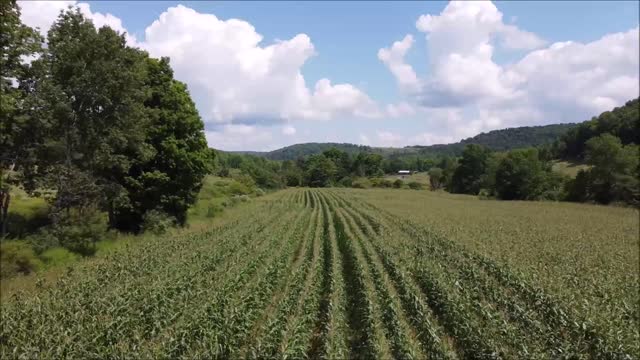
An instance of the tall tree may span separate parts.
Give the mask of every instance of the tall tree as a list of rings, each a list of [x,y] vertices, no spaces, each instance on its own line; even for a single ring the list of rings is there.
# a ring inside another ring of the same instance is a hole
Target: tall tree
[[[128,192],[128,201],[122,202],[114,210],[112,217],[112,224],[121,229],[137,231],[145,213],[151,210],[160,210],[175,218],[179,224],[185,224],[188,207],[194,203],[204,177],[209,170],[210,157],[213,153],[209,151],[204,134],[204,125],[188,92],[186,85],[174,79],[168,58],[156,59],[146,58],[146,76],[145,85],[148,90],[148,96],[144,103],[148,121],[144,145],[153,150],[153,155],[145,160],[133,163],[128,172],[124,177],[123,185]]]
[[[29,85],[32,74],[30,62],[26,59],[34,59],[41,51],[42,38],[36,31],[23,24],[20,19],[20,9],[15,0],[2,0],[0,4],[0,68],[2,72],[0,79],[0,238],[5,236],[10,200],[10,186],[16,180],[10,177],[12,170],[19,170],[26,164],[30,162],[31,153],[37,132],[33,128],[33,122],[38,120],[28,116],[27,112],[28,108],[25,104],[29,94]]]
[[[429,173],[430,189],[434,191],[442,188],[443,184],[443,173],[442,169],[441,169],[437,167],[432,167],[429,171]]]
[[[312,155],[307,162],[306,181],[309,186],[314,187],[323,187],[330,186],[334,179],[335,181],[336,167],[332,160],[321,154],[317,155]]]
[[[546,173],[547,169],[539,159],[538,153],[536,149],[517,149],[509,152],[500,162],[497,168],[495,184],[498,197],[504,200],[534,200],[539,198],[546,189],[545,187],[547,178]]]
[[[127,202],[126,190],[123,185],[131,167],[135,164],[144,163],[154,156],[154,148],[145,142],[149,120],[143,104],[146,97],[144,82],[146,77],[145,54],[126,45],[124,36],[107,27],[97,28],[76,9],[69,9],[61,14],[48,32],[48,46],[42,57],[34,62],[34,66],[42,71],[39,78],[35,81],[30,112],[41,121],[39,129],[47,135],[36,149],[37,157],[36,171],[26,171],[33,181],[31,190],[37,185],[55,190],[57,199],[53,203],[69,206],[75,202],[59,198],[65,196],[75,198],[82,193],[71,187],[71,178],[84,179],[89,182],[84,187],[98,186],[99,192],[98,207],[107,210],[112,214],[115,207]]]
[[[588,178],[590,182],[587,197],[601,203],[607,203],[620,200],[628,202],[636,202],[638,195],[638,181],[635,175],[638,165],[640,156],[638,146],[631,144],[624,146],[619,138],[608,133],[592,138],[586,142],[586,159],[588,164],[592,165]]]
[[[482,145],[470,144],[465,146],[461,159],[459,161],[459,165],[453,174],[452,181],[452,190],[456,193],[477,194],[481,187],[482,178],[486,171],[487,164],[490,154],[490,150]]]

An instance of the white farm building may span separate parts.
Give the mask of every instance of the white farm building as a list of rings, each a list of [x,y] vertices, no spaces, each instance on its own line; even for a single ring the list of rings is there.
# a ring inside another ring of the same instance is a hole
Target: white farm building
[[[397,173],[398,177],[402,179],[406,177],[404,176],[408,176],[411,175],[411,171],[409,170],[399,170]]]

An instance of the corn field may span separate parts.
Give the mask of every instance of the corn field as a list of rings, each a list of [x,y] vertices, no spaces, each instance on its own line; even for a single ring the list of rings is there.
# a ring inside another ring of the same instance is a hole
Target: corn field
[[[502,261],[420,221],[421,216],[404,216],[383,206],[384,200],[369,201],[365,191],[321,189],[288,189],[260,199],[229,216],[228,220],[204,231],[171,238],[160,238],[116,251],[106,257],[72,267],[54,283],[41,283],[32,293],[17,293],[2,304],[0,339],[0,359],[69,358],[204,358],[233,359],[243,358],[410,359],[559,359],[635,359],[640,350],[637,274],[631,274],[627,289],[619,289],[636,301],[626,307],[613,301],[589,310],[579,300],[569,301],[545,282]],[[389,194],[418,192],[385,190]],[[637,242],[629,244],[630,251],[637,250]],[[464,227],[465,217],[458,218]]]

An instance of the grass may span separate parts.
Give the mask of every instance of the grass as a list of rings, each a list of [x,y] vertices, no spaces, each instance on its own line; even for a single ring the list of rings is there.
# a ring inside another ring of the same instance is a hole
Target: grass
[[[8,217],[8,233],[11,238],[19,238],[23,237],[39,227],[48,224],[48,217],[47,219],[48,205],[43,197],[31,197],[23,190],[17,187],[11,187],[11,198]]]
[[[428,188],[429,184],[429,176],[427,172],[420,172],[418,173],[414,173],[410,175],[401,177],[401,176],[394,174],[385,176],[385,179],[393,181],[400,179],[406,184],[410,182],[417,182],[423,184],[424,188]]]
[[[254,190],[231,178],[223,178],[212,176],[206,176],[196,202],[190,209],[188,213],[188,224],[186,228],[173,229],[169,232],[169,236],[177,236],[208,228],[213,224],[218,223],[217,218],[222,217],[224,211],[228,211],[239,203],[248,201],[248,194],[255,194]],[[56,247],[48,249],[38,255],[34,254],[22,240],[12,240],[20,247],[19,251],[10,251],[21,258],[28,258],[34,264],[30,268],[35,272],[27,276],[16,274],[16,271],[6,271],[0,287],[0,298],[4,298],[9,295],[21,290],[32,289],[35,283],[40,276],[39,272],[46,271],[42,278],[47,279],[57,278],[76,262],[91,261],[91,258],[85,258],[62,247]],[[27,234],[39,226],[47,224],[47,204],[43,198],[30,197],[22,190],[15,187],[12,191],[12,200],[10,210],[10,228],[19,230],[9,234],[18,237]],[[120,233],[110,233],[108,238],[97,242],[95,258],[101,258],[125,248],[129,248],[138,242],[144,242],[157,236],[148,234],[137,235]],[[9,267],[8,263],[9,259],[4,259],[3,267]]]
[[[575,178],[580,170],[588,170],[591,166],[584,164],[559,160],[552,160],[552,170],[561,174],[566,175],[572,178]]]
[[[76,262],[38,274],[30,287],[11,288],[3,298],[0,334],[0,357],[59,357],[230,358],[255,357],[400,358],[636,358],[640,344],[638,309],[638,211],[633,209],[562,203],[481,201],[474,197],[424,191],[337,189],[289,189],[257,198],[189,229],[157,237],[144,237],[104,252],[89,261]]]
[[[189,222],[193,224],[200,222],[205,222],[214,217],[219,215],[225,208],[232,206],[239,201],[233,201],[239,199],[243,196],[248,196],[254,194],[256,190],[245,185],[232,178],[225,178],[209,175],[204,178],[202,187],[199,193],[196,203],[189,209],[188,214]]]

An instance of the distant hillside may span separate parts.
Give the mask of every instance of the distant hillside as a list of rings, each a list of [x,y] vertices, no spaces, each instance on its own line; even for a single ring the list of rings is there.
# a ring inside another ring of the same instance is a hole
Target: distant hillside
[[[636,98],[625,103],[625,105],[604,112],[588,121],[583,122],[576,126],[562,135],[558,145],[559,157],[565,159],[576,159],[580,160],[584,158],[587,140],[608,133],[619,138],[623,145],[630,144],[640,144],[640,98]]]
[[[304,157],[322,152],[333,147],[351,154],[361,152],[374,152],[390,157],[415,154],[424,156],[453,155],[459,155],[466,144],[478,144],[486,146],[493,150],[500,151],[540,145],[553,142],[577,124],[557,124],[542,126],[521,127],[498,130],[483,133],[456,143],[425,146],[418,145],[401,148],[381,147],[373,147],[344,143],[310,143],[296,144],[268,152],[255,152],[251,151],[239,152],[263,157],[273,160],[294,160],[300,156]]]
[[[573,128],[578,125],[574,123],[569,123],[565,124],[556,124],[541,126],[532,126],[512,128],[491,131],[486,133],[482,133],[473,137],[465,139],[457,143],[441,145],[421,146],[413,146],[409,148],[419,149],[421,154],[447,155],[459,155],[466,144],[477,144],[485,146],[495,151],[504,151],[519,148],[532,147],[552,143]]]
[[[296,144],[268,152],[243,151],[238,153],[260,156],[273,160],[294,160],[301,156],[304,157],[325,151],[334,147],[351,154],[361,152],[370,152],[374,149],[368,146],[345,143],[304,143],[302,144]]]

